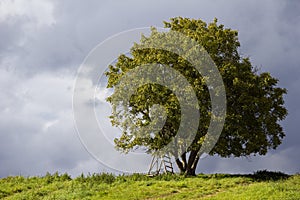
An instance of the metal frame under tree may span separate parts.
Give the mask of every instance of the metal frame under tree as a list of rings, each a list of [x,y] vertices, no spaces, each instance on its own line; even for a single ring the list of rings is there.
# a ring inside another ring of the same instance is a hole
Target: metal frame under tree
[[[169,173],[174,174],[173,165],[171,161],[171,157],[168,155],[161,156],[157,155],[154,155],[152,159],[148,173],[148,176],[153,176],[157,175],[161,173]]]

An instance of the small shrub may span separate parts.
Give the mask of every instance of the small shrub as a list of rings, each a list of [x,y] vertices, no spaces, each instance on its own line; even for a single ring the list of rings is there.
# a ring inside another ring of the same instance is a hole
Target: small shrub
[[[278,171],[273,172],[271,171],[263,170],[259,170],[255,172],[254,171],[253,178],[260,181],[270,181],[268,180],[275,181],[289,178],[289,175],[286,174],[282,172]]]

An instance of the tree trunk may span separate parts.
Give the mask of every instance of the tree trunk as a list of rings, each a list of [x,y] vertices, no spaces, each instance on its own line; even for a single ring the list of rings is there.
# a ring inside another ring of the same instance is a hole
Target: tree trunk
[[[190,176],[196,176],[195,169],[195,168],[192,169],[191,167],[189,170],[188,168],[185,174],[185,175]]]
[[[198,151],[199,150],[192,150],[190,153],[188,160],[187,162],[186,157],[186,153],[184,153],[181,157],[176,159],[176,163],[179,169],[181,174],[184,174],[190,176],[195,176],[196,174],[196,170],[197,164],[199,160],[199,156],[197,155]]]

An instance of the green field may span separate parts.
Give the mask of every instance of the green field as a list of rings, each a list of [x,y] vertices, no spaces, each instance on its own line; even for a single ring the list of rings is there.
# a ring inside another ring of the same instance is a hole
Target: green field
[[[66,174],[48,174],[42,177],[25,177],[20,176],[8,177],[0,179],[0,199],[128,199],[132,200],[137,199],[200,199],[260,199],[291,199],[300,200],[300,174],[289,176],[279,172],[259,171],[251,175],[239,175],[217,174],[207,175],[201,174],[195,177],[186,177],[179,175],[162,175],[154,177],[149,177],[139,174],[114,176],[110,174],[95,174],[86,176],[82,176],[72,179]]]

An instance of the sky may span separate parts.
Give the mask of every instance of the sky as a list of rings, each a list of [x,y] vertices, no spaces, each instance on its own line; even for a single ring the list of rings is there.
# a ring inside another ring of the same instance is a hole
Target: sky
[[[0,177],[12,175],[43,175],[47,172],[66,172],[76,177],[82,173],[116,172],[115,168],[106,166],[104,161],[99,163],[82,143],[76,129],[72,107],[73,89],[79,67],[91,50],[106,39],[123,31],[143,27],[155,26],[162,27],[164,22],[173,17],[179,16],[200,19],[210,23],[216,16],[218,21],[228,27],[239,31],[239,39],[241,43],[240,54],[246,57],[250,57],[251,62],[263,72],[268,71],[273,76],[279,79],[279,86],[287,88],[288,93],[285,97],[285,105],[289,112],[287,118],[281,123],[286,134],[281,146],[264,156],[252,156],[245,158],[221,158],[217,156],[204,158],[198,163],[197,173],[251,173],[255,171],[265,169],[284,172],[292,174],[300,171],[300,145],[299,123],[300,115],[300,110],[297,105],[300,100],[300,68],[298,64],[300,60],[300,2],[296,0],[282,1],[278,0],[252,1],[195,0],[177,1],[141,0],[114,1],[44,0],[0,0],[0,7]],[[104,101],[109,91],[102,89],[97,95],[99,102],[97,109],[98,122],[108,130],[118,132],[110,127],[106,117],[110,111]],[[132,170],[148,167],[149,163],[149,158],[131,164]],[[120,162],[118,156],[111,156],[112,161],[119,171],[124,163]],[[108,139],[99,141],[100,146],[108,143],[113,147],[111,134]],[[117,155],[107,149],[105,155]]]

